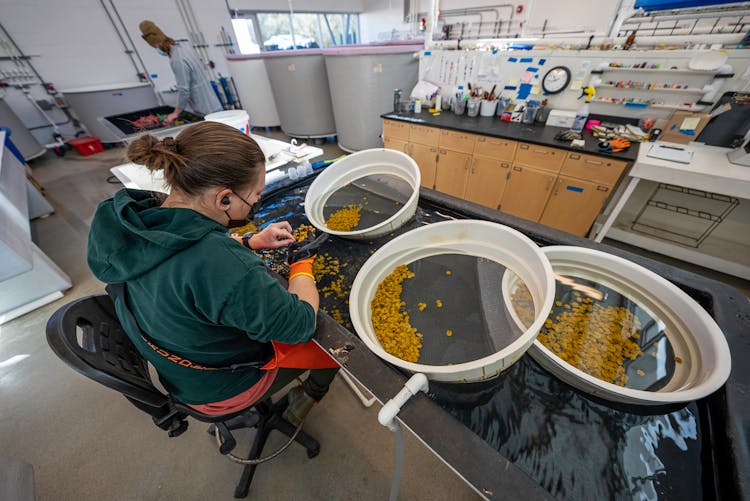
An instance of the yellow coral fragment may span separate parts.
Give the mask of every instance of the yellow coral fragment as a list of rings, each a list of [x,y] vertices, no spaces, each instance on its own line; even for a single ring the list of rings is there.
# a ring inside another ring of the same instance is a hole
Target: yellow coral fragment
[[[364,206],[351,204],[331,214],[325,223],[328,228],[334,231],[350,231],[358,226],[360,220],[362,207]]]

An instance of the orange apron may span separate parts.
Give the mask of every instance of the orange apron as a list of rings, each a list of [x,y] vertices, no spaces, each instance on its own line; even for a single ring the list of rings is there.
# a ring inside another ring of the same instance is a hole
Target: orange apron
[[[317,344],[312,340],[303,344],[289,344],[271,341],[274,349],[274,357],[261,368],[261,370],[269,370],[279,368],[314,369],[337,368],[341,366]]]

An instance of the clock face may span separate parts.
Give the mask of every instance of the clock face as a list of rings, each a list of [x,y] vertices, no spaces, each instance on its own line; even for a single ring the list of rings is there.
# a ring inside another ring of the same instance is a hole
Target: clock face
[[[542,86],[545,92],[549,94],[555,94],[560,92],[566,88],[570,80],[571,74],[569,68],[562,66],[551,68],[544,76],[542,82]]]

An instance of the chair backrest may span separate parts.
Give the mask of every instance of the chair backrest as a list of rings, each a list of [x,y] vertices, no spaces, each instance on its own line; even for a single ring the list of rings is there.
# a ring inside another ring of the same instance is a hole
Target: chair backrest
[[[142,410],[154,415],[148,408],[152,408],[160,414],[169,406],[169,399],[153,385],[149,376],[147,364],[121,327],[112,301],[108,295],[96,295],[78,299],[65,305],[55,312],[47,323],[46,334],[48,343],[57,356],[78,372],[100,383],[121,393]]]

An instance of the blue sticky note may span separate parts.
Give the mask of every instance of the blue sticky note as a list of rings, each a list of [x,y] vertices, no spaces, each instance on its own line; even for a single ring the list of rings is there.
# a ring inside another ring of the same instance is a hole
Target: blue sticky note
[[[504,90],[516,90],[517,87],[515,86],[511,86],[509,85],[504,87]]]
[[[152,78],[158,78],[158,74],[154,73],[153,73],[149,76]]]
[[[533,58],[521,58],[520,61],[522,63],[529,63],[533,62]]]
[[[540,59],[538,63],[540,65],[538,66],[543,66],[545,64],[546,60],[547,59]]]
[[[580,193],[584,191],[585,190],[581,187],[579,187],[568,185],[566,188],[567,190]]]
[[[490,52],[494,55],[495,53],[496,55],[498,51],[497,49],[494,49]]]
[[[431,55],[431,51],[426,51],[422,54],[425,56],[427,56]]]
[[[538,70],[538,68],[534,67],[527,67],[526,70],[527,71],[534,73],[536,73]]]
[[[509,57],[508,60],[510,62],[517,62],[517,58],[513,57]]]
[[[532,84],[527,83],[523,83],[519,86],[518,95],[518,99],[525,99],[529,96],[532,89]]]

